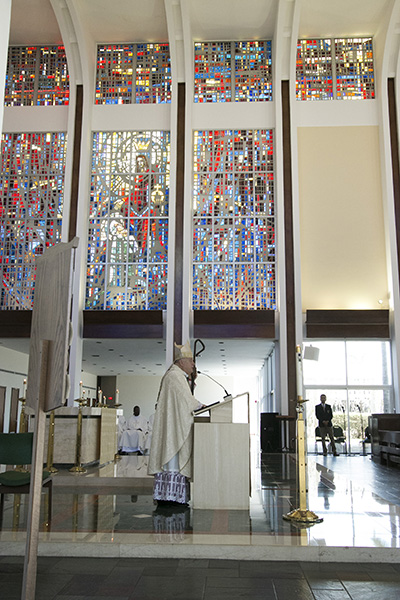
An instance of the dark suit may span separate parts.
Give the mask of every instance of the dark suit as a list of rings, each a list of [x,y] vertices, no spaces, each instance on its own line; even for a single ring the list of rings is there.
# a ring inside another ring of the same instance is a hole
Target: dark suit
[[[328,427],[332,427],[332,420],[333,416],[332,409],[330,405],[325,403],[325,406],[321,403],[315,407],[315,411],[318,422],[319,427],[328,426]],[[322,422],[327,421],[329,421],[327,425]]]
[[[326,441],[325,440],[327,434],[330,439],[333,454],[337,456],[337,452],[334,439],[333,432],[332,420],[333,416],[332,409],[330,405],[325,403],[324,406],[321,402],[321,404],[315,406],[315,413],[318,420],[318,426],[319,426],[322,443],[323,451],[324,455],[328,454],[327,453]]]

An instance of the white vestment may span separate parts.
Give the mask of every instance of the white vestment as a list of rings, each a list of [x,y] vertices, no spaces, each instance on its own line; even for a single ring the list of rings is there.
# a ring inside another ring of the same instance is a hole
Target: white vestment
[[[174,364],[167,371],[162,380],[158,397],[153,429],[149,461],[148,474],[155,474],[170,469],[166,466],[173,458],[177,464],[176,469],[185,477],[190,478],[192,474],[192,462],[193,426],[194,418],[192,412],[201,406],[192,394],[184,371],[178,366]]]
[[[146,437],[145,444],[145,454],[149,454],[150,449],[151,445],[152,436],[154,421],[155,415],[154,413],[149,417],[148,424],[148,433]]]
[[[125,452],[134,452],[136,451],[143,452],[145,445],[145,439],[148,427],[146,418],[132,415],[127,421],[126,430],[121,434],[120,442],[121,450]]]

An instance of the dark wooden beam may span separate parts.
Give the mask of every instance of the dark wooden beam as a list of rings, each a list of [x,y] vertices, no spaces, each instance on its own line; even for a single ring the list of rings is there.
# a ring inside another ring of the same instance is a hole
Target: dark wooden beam
[[[178,83],[177,124],[176,172],[176,209],[175,232],[175,270],[174,293],[174,341],[179,344],[183,344],[182,337],[182,318],[183,286],[183,238],[184,216],[184,181],[185,159],[185,83]]]
[[[71,241],[76,236],[77,228],[78,202],[80,164],[81,148],[82,126],[83,104],[83,85],[76,85],[76,98],[75,117],[74,130],[73,153],[73,159],[71,185],[71,190],[70,213],[69,221],[68,240]]]
[[[286,308],[287,320],[287,335],[286,339],[287,345],[288,387],[289,403],[289,415],[295,415],[295,403],[289,401],[297,398],[296,389],[296,339],[295,316],[295,291],[294,268],[293,223],[292,178],[292,164],[290,102],[289,87],[289,81],[286,80],[281,82],[282,102],[282,124],[283,146],[283,171],[284,203],[285,259]],[[290,439],[294,433],[290,431]]]
[[[32,312],[31,310],[8,310],[4,311],[0,311],[0,337],[9,338],[29,338],[31,330]]]
[[[389,117],[390,139],[391,151],[392,173],[394,204],[396,231],[397,258],[398,268],[398,276],[400,280],[400,183],[399,160],[399,143],[398,134],[397,111],[396,103],[395,82],[394,78],[388,78],[388,103]]]
[[[83,338],[95,338],[146,339],[163,338],[163,314],[161,310],[136,311],[116,311],[86,310],[83,313]]]
[[[389,339],[390,335],[389,328],[389,310],[306,310],[306,333],[308,338],[349,339]]]
[[[196,338],[207,338],[211,339],[224,338],[261,338],[273,340],[276,339],[275,320],[276,312],[273,310],[256,310],[252,311],[226,310],[199,310],[194,312],[194,334]]]

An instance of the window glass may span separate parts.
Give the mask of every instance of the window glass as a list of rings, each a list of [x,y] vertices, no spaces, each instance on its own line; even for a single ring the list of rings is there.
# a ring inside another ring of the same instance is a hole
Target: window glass
[[[346,385],[346,379],[345,350],[345,345],[344,341],[320,341],[314,346],[319,349],[319,357],[318,361],[312,360],[303,360],[304,385],[316,385],[320,384],[327,385]]]
[[[348,385],[387,385],[391,383],[390,370],[390,366],[389,343],[377,341],[348,341],[347,346],[348,380]]]

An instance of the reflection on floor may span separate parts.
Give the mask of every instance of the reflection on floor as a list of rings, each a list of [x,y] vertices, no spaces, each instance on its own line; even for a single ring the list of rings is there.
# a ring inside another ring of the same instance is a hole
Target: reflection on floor
[[[322,523],[306,528],[299,528],[281,518],[298,506],[296,478],[297,472],[295,456],[288,454],[258,454],[253,457],[252,497],[249,511],[226,510],[162,509],[155,507],[152,500],[152,478],[147,476],[147,456],[124,456],[120,461],[100,468],[90,468],[85,475],[74,475],[62,469],[54,478],[52,521],[46,526],[46,493],[42,497],[42,519],[39,555],[97,556],[139,556],[200,558],[204,557],[275,560],[350,561],[400,562],[400,481],[398,469],[375,464],[368,456],[338,457],[308,456],[309,508],[323,519]],[[27,517],[27,497],[8,495],[5,502],[0,537],[0,555],[23,554]]]

